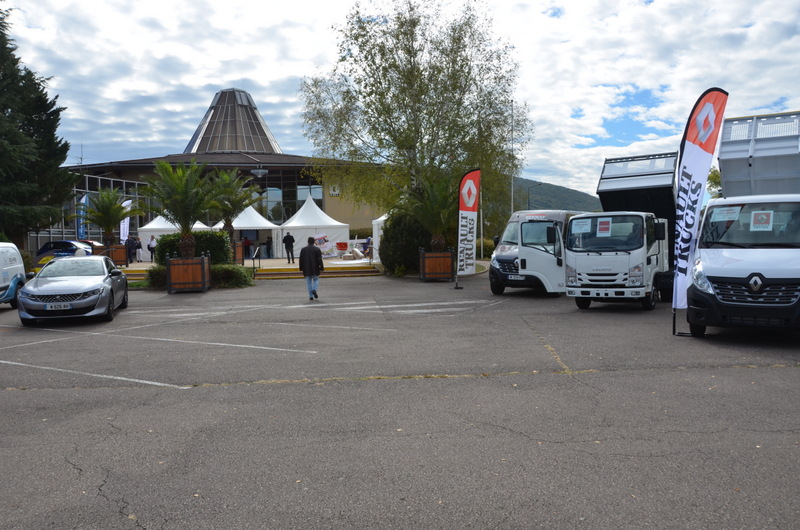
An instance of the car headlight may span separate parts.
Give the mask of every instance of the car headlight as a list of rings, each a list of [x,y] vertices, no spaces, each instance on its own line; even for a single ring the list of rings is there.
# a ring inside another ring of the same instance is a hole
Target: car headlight
[[[32,294],[25,290],[25,289],[21,289],[18,294],[18,298],[31,299],[33,298]]]
[[[709,294],[714,295],[714,289],[704,272],[702,264],[700,260],[696,260],[691,272],[692,282],[698,290]]]
[[[576,270],[574,267],[567,265],[566,268],[566,284],[569,286],[578,286],[578,283]]]
[[[100,295],[103,291],[103,288],[99,288],[97,289],[92,290],[82,293],[82,294],[80,298],[85,299]]]
[[[499,265],[496,258],[495,257],[493,253],[490,263],[493,268],[499,268]]]
[[[634,287],[641,287],[643,284],[643,265],[640,263],[629,269],[629,275],[628,282],[629,286]]]

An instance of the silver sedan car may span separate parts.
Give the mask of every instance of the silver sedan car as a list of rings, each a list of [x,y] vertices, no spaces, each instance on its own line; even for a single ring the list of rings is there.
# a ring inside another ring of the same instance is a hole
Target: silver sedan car
[[[104,320],[111,321],[117,308],[124,309],[128,304],[128,283],[125,275],[107,256],[88,256],[76,257],[71,256],[57,258],[50,261],[33,277],[24,286],[18,296],[18,314],[23,325],[27,326],[34,325],[37,320],[77,317],[99,317]]]

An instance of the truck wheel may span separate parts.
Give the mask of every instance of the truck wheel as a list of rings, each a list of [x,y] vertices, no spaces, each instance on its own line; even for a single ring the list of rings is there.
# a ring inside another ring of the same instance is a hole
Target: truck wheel
[[[706,326],[703,325],[690,323],[689,325],[690,329],[690,333],[692,337],[699,338],[704,338],[706,331]]]
[[[658,298],[658,292],[654,287],[648,295],[641,299],[641,305],[643,310],[653,310],[657,304]]]
[[[501,295],[503,294],[505,290],[505,286],[503,284],[496,282],[490,282],[490,288],[492,293],[496,295]]]
[[[579,309],[584,310],[589,308],[591,304],[591,298],[581,297],[576,297],[575,300],[576,304]]]

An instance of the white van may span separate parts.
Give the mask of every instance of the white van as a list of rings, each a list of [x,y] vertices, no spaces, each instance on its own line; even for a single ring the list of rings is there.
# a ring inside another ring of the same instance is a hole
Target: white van
[[[12,308],[17,308],[17,294],[25,282],[25,271],[23,259],[17,247],[12,243],[0,242],[0,303],[10,303]]]

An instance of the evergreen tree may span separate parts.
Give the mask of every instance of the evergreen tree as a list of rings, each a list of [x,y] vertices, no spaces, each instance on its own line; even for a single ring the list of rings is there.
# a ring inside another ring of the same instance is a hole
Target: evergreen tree
[[[23,246],[27,230],[44,228],[61,219],[63,204],[73,196],[73,189],[81,177],[61,168],[69,152],[69,144],[55,135],[63,108],[57,106],[57,96],[50,100],[46,91],[46,79],[39,76],[23,65],[15,54],[16,48],[9,36],[8,10],[0,8],[0,190],[0,230],[19,246]]]

